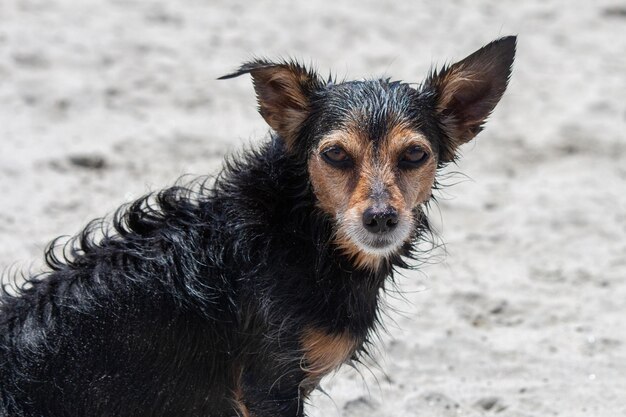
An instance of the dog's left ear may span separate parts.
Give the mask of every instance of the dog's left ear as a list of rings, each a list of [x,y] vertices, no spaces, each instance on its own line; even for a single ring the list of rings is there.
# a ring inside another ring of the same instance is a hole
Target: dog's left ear
[[[287,144],[288,149],[292,149],[297,138],[302,124],[309,115],[311,98],[314,92],[322,86],[321,81],[315,72],[307,70],[303,65],[293,61],[278,63],[262,60],[255,60],[241,66],[236,72],[219,78],[224,79],[236,77],[247,73],[251,73],[259,107],[259,112],[272,129],[276,131]]]
[[[441,162],[449,162],[454,160],[458,146],[471,140],[483,129],[484,123],[499,101],[506,89],[515,55],[516,43],[516,36],[508,36],[495,41],[478,50],[464,59],[452,65],[430,75],[424,84],[422,91],[432,93],[434,97],[437,116],[448,139],[442,146],[440,157]]]

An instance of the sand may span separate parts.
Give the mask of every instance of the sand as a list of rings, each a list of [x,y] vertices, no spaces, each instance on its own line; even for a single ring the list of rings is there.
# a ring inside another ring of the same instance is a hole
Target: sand
[[[450,168],[443,182],[447,184],[430,212],[444,247],[433,251],[419,272],[410,272],[398,280],[398,291],[389,294],[385,333],[381,333],[376,365],[342,370],[322,383],[327,394],[315,394],[308,409],[311,416],[626,416],[626,5],[617,1],[504,2],[474,1],[432,2],[302,2],[62,0],[1,0],[0,11],[0,268],[38,270],[45,243],[58,235],[75,233],[90,219],[110,213],[121,203],[173,183],[179,175],[216,173],[224,154],[261,140],[268,130],[256,112],[250,79],[215,80],[252,56],[294,56],[316,65],[324,75],[331,69],[342,78],[386,76],[419,83],[431,65],[461,58],[497,36],[519,34],[518,55],[510,87],[485,130],[474,143],[466,146],[459,166]]]

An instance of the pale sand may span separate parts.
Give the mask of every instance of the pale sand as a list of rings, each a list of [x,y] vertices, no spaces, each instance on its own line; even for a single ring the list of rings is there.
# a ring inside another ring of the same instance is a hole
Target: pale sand
[[[187,1],[1,0],[0,11],[0,266],[26,267],[40,258],[45,243],[59,234],[73,234],[91,218],[107,214],[123,202],[171,183],[182,173],[216,173],[224,153],[261,139],[267,131],[256,111],[249,78],[219,82],[214,80],[253,55],[292,56],[316,62],[324,75],[331,68],[341,77],[386,76],[419,82],[432,64],[459,59],[500,35],[519,34],[518,54],[510,88],[479,140],[463,149],[464,158],[457,169],[472,179],[454,176],[431,212],[448,252],[436,251],[427,266],[398,280],[405,302],[394,293],[374,371],[345,369],[322,383],[330,398],[316,394],[309,409],[312,416],[567,416],[626,416],[626,9],[624,2],[499,2],[477,1],[435,2],[295,2]],[[84,155],[104,158],[102,168],[83,168],[69,158]]]

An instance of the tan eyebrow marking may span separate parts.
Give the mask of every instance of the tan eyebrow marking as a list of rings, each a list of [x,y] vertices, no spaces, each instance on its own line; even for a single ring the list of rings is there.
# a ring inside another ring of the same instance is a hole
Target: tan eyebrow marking
[[[360,159],[360,156],[363,154],[364,150],[372,146],[368,140],[352,130],[342,131],[334,131],[324,137],[317,146],[318,152],[333,146],[340,146],[354,159]]]
[[[393,158],[397,158],[404,150],[414,146],[418,146],[432,156],[433,152],[432,146],[426,137],[414,130],[405,126],[400,125],[393,127],[387,136],[387,140],[384,142],[381,154],[385,154],[387,157],[386,163],[391,163]]]

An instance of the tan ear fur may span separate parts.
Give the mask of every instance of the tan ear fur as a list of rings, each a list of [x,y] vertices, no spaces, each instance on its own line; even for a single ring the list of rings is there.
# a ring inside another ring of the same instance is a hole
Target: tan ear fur
[[[441,162],[449,162],[455,159],[458,146],[471,140],[482,130],[486,120],[501,98],[507,86],[515,54],[516,42],[516,37],[510,36],[495,41],[482,48],[460,61],[438,71],[434,71],[424,84],[423,90],[433,93],[436,101],[435,107],[439,121],[447,137],[440,156]]]
[[[238,71],[220,78],[221,79],[231,78],[247,73],[251,74],[257,97],[260,113],[268,124],[285,142],[288,148],[293,148],[302,124],[306,119],[309,113],[311,96],[322,84],[317,75],[300,64],[292,61],[278,63],[262,60],[257,60],[242,65]]]

